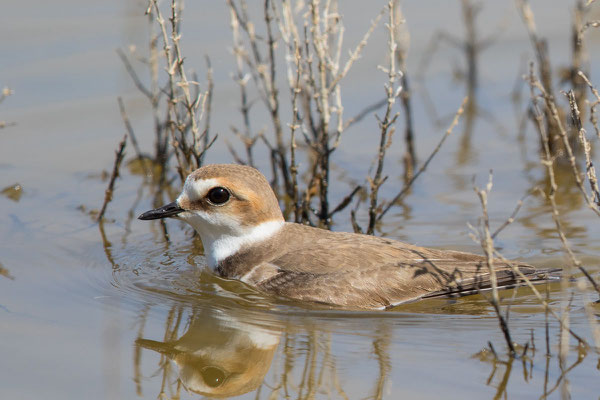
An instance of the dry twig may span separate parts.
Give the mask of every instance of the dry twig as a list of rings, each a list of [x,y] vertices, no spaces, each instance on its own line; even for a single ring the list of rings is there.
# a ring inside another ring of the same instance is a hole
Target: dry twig
[[[130,139],[134,147],[135,152],[138,159],[142,159],[142,154],[136,137],[132,126],[126,111],[122,98],[118,97],[117,99],[122,119],[128,133]],[[145,163],[144,166],[145,168]]]
[[[386,213],[406,195],[414,182],[425,170],[435,155],[436,155],[447,138],[452,132],[454,128],[458,123],[460,116],[464,113],[465,107],[468,101],[468,97],[465,97],[462,102],[447,130],[437,145],[429,156],[412,178],[407,182],[399,193],[384,207],[377,218],[377,222],[380,222]]]
[[[579,71],[579,75],[584,81],[588,86],[590,90],[596,99],[595,101],[590,104],[590,121],[594,128],[597,136],[600,140],[600,129],[596,115],[596,108],[600,102],[600,94],[587,77],[583,72]]]
[[[125,134],[122,140],[116,153],[115,161],[113,167],[109,184],[105,192],[104,202],[99,213],[96,221],[99,222],[103,219],[108,203],[112,200],[114,191],[114,186],[116,179],[119,175],[119,170],[121,163],[124,158],[124,152],[126,145],[127,138],[127,134]]]
[[[397,66],[400,78],[400,85],[402,89],[400,93],[400,97],[405,119],[405,132],[404,136],[405,144],[405,150],[403,158],[404,164],[404,177],[406,182],[413,176],[417,161],[414,139],[414,132],[411,96],[412,94],[408,76],[406,60],[407,61],[410,36],[404,18],[399,0],[394,0],[395,24],[394,34],[396,45],[396,49],[395,54],[398,66]]]
[[[181,4],[176,0],[171,0],[170,12],[168,25],[161,11],[157,0],[149,0],[147,14],[153,12],[158,25],[162,41],[162,49],[166,64],[166,70],[168,78],[167,94],[168,98],[167,107],[167,121],[166,126],[172,141],[172,145],[178,164],[178,171],[182,182],[190,172],[200,166],[205,152],[213,142],[207,138],[208,126],[202,132],[198,124],[203,116],[209,93],[199,91],[197,82],[188,80],[184,66],[184,59],[180,41]]]
[[[567,95],[569,102],[571,113],[571,117],[578,132],[578,136],[585,155],[585,161],[586,173],[592,194],[590,200],[591,202],[595,203],[596,209],[600,206],[600,191],[594,165],[593,164],[591,154],[591,145],[587,139],[585,130],[580,117],[580,112],[577,104],[576,97],[573,91],[569,91]],[[578,174],[578,170],[573,172]]]
[[[497,259],[500,262],[509,266],[515,275],[531,290],[540,303],[544,308],[546,315],[551,314],[558,322],[563,336],[567,333],[574,337],[582,346],[589,347],[587,341],[573,331],[568,325],[564,318],[564,312],[561,317],[549,304],[549,299],[547,295],[544,299],[536,287],[520,270],[515,262],[507,259],[495,249],[493,242],[494,236],[507,226],[507,222],[503,223],[495,232],[493,235],[489,235],[489,218],[487,212],[487,200],[489,192],[491,188],[491,174],[490,179],[485,190],[475,189],[482,204],[484,223],[483,234],[479,234],[478,237],[472,236],[475,241],[480,243],[489,262],[490,256],[492,263]],[[508,329],[507,321],[501,322],[504,318],[499,312],[499,303],[496,303],[498,307],[493,303],[498,299],[493,294],[492,299],[488,299],[492,304],[497,315],[506,340],[510,340],[510,334],[507,335]],[[548,325],[546,322],[546,339],[547,355],[550,354],[549,346]],[[514,219],[515,215],[521,205],[519,203],[507,221]],[[487,234],[485,223],[488,219]],[[568,282],[568,278],[562,280]]]
[[[547,41],[539,37],[537,31],[535,21],[534,14],[529,4],[528,0],[516,0],[517,5],[529,34],[532,44],[534,48],[541,82],[541,86],[549,98],[554,98],[553,89],[551,64],[549,58]],[[546,117],[545,122],[546,122],[545,129],[547,134],[545,136],[548,141],[548,147],[551,155],[558,154],[560,149],[556,142],[558,135],[558,128],[555,120],[550,114],[550,110],[545,107],[544,112]],[[542,148],[546,145],[542,144]]]
[[[545,102],[546,107],[555,120],[559,129],[568,153],[575,180],[587,203],[590,208],[599,214],[600,212],[589,197],[581,181],[575,159],[566,136],[566,133],[558,116],[557,110],[552,98],[549,97],[533,73],[533,65],[530,66],[529,82],[532,104],[532,108],[537,127],[540,134],[543,147],[542,162],[546,169],[550,182],[550,190],[548,194],[542,193],[550,202],[552,209],[552,216],[555,223],[557,232],[565,250],[570,258],[572,265],[576,266],[586,277],[598,293],[600,293],[600,288],[593,278],[576,257],[572,251],[563,229],[559,211],[555,198],[557,187],[554,171],[554,161],[547,138],[547,132],[543,124],[543,117],[538,105],[538,98],[535,93],[535,88],[540,91]],[[567,278],[570,278],[570,270],[568,270]]]
[[[377,221],[378,203],[378,190],[388,177],[382,177],[386,152],[391,144],[392,136],[395,130],[394,125],[399,114],[397,113],[393,114],[392,109],[402,88],[396,82],[401,73],[396,68],[396,58],[397,44],[395,40],[396,26],[397,21],[395,21],[396,14],[394,10],[394,1],[388,2],[388,12],[389,18],[387,26],[389,35],[388,39],[389,61],[389,66],[386,68],[380,67],[388,76],[388,81],[385,86],[387,101],[387,105],[383,119],[378,118],[380,131],[380,138],[377,157],[377,166],[374,176],[369,180],[370,188],[369,223],[366,233],[372,235],[375,229],[375,225]]]
[[[492,291],[492,298],[488,299],[493,307],[506,343],[511,357],[517,356],[508,325],[508,312],[506,317],[501,313],[496,272],[494,265],[494,247],[492,235],[490,232],[489,219],[487,207],[487,200],[492,187],[492,175],[490,171],[490,176],[485,189],[473,187],[478,196],[482,208],[483,218],[482,222],[483,228],[483,233],[479,235],[478,240],[483,250],[486,257],[486,265],[490,276],[490,280]]]
[[[568,161],[571,167],[575,182],[588,206],[596,215],[600,216],[600,209],[593,201],[585,189],[573,150],[572,150],[567,133],[559,114],[558,108],[553,97],[548,94],[538,79],[532,74],[530,74],[530,85],[532,89],[538,89],[544,101],[546,113],[549,117],[553,119],[556,129],[564,147]],[[548,140],[548,136],[547,131],[539,132],[543,140]],[[542,117],[536,115],[536,120],[539,131]],[[553,154],[549,144],[548,149],[549,154],[546,158],[550,160]],[[532,93],[532,101],[536,101],[535,94]],[[547,150],[544,146],[544,152]]]

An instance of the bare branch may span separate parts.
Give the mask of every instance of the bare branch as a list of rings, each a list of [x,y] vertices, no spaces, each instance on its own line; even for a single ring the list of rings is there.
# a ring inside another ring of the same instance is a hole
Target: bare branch
[[[119,169],[122,162],[124,158],[124,150],[126,146],[127,134],[125,134],[121,142],[117,151],[109,184],[105,192],[104,202],[99,213],[96,221],[99,222],[103,219],[108,203],[112,200],[114,191],[114,186],[116,179],[119,175]]]
[[[453,120],[440,141],[429,156],[412,178],[408,181],[399,193],[392,199],[387,206],[385,206],[376,221],[380,222],[384,215],[398,202],[408,193],[408,191],[414,182],[425,170],[433,158],[437,153],[447,138],[451,133],[457,124],[460,117],[464,112],[465,106],[468,101],[468,97],[465,97],[462,102],[453,119]]]

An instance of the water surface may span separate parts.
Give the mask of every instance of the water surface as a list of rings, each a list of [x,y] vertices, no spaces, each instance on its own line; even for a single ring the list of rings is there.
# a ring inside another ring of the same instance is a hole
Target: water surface
[[[582,354],[573,341],[566,367],[574,367],[563,375],[557,358],[558,323],[550,317],[549,327],[552,358],[545,358],[545,312],[529,289],[501,292],[506,301],[512,300],[510,320],[514,342],[529,343],[528,358],[506,361],[504,341],[491,307],[482,296],[426,301],[405,305],[388,312],[352,312],[320,308],[262,295],[240,283],[219,279],[205,269],[200,245],[182,224],[169,220],[170,242],[165,242],[158,224],[136,221],[135,216],[151,207],[151,188],[141,176],[124,167],[105,221],[100,227],[89,212],[100,207],[107,182],[101,171],[110,170],[117,144],[124,132],[115,98],[122,95],[142,146],[150,153],[153,138],[150,108],[135,88],[115,53],[115,48],[146,47],[147,24],[144,1],[106,1],[94,4],[63,0],[51,3],[39,1],[5,3],[0,33],[0,83],[16,91],[0,105],[0,120],[17,123],[0,131],[0,190],[18,184],[23,188],[0,195],[0,392],[1,398],[142,398],[240,395],[244,398],[534,398],[551,391],[550,397],[596,398],[600,392],[598,358],[592,349]],[[497,40],[480,55],[480,86],[476,95],[481,114],[472,116],[472,125],[460,124],[406,200],[380,228],[378,234],[422,245],[481,252],[470,238],[466,222],[476,224],[481,213],[471,180],[484,185],[489,169],[494,169],[494,187],[489,203],[492,225],[499,226],[527,190],[545,184],[545,173],[537,158],[537,138],[529,125],[524,141],[519,141],[519,121],[509,95],[531,52],[527,36],[512,2],[486,2],[477,23],[483,37],[494,34]],[[208,162],[232,162],[224,141],[236,143],[229,126],[240,123],[237,87],[230,77],[234,70],[227,8],[222,4],[187,3],[183,37],[187,64],[204,74],[204,55],[210,55],[215,71],[215,98],[211,127],[221,138],[207,155]],[[517,219],[496,242],[504,255],[550,268],[566,264],[547,204],[539,195],[528,198]],[[408,72],[415,71],[434,32],[442,29],[460,37],[463,33],[459,2],[438,1],[424,3],[408,2],[403,7],[412,38]],[[334,158],[334,204],[349,191],[348,177],[362,183],[370,169],[375,151],[376,119],[369,117],[348,132]],[[575,187],[565,183],[557,195],[569,240],[576,254],[593,273],[600,271],[600,223],[585,207]],[[343,88],[347,116],[382,97],[385,77],[375,66],[385,63],[385,32],[379,28]],[[463,82],[452,79],[453,69],[462,69],[462,55],[452,47],[440,46],[420,85],[432,93],[439,118],[454,113],[466,91]],[[569,62],[569,1],[532,1],[541,35],[549,39],[551,57],[557,68]],[[444,130],[446,122],[438,125],[420,95],[414,97],[417,152],[424,161]],[[357,42],[379,9],[343,2],[348,47]],[[382,196],[390,198],[402,186],[402,145],[399,135],[390,149]],[[581,294],[572,298],[571,327],[588,341],[593,342]],[[549,287],[550,303],[557,309],[570,296],[556,283]],[[587,35],[592,67],[597,64],[598,33]],[[352,230],[346,213],[335,220],[335,230]],[[259,155],[259,167],[268,172],[264,149]],[[502,361],[494,360],[487,342],[494,346]],[[254,126],[268,128],[269,124],[256,118]]]

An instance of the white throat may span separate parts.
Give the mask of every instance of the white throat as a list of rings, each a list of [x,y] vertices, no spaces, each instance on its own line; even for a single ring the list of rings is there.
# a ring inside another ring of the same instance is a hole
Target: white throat
[[[227,221],[220,220],[221,224],[210,223],[210,216],[203,212],[196,211],[194,212],[187,212],[180,214],[180,218],[190,224],[200,236],[203,244],[206,258],[208,264],[211,269],[215,270],[220,262],[235,254],[244,247],[260,243],[276,234],[283,226],[285,222],[278,220],[274,220],[263,222],[253,227],[244,227],[240,226],[238,221],[234,219]]]

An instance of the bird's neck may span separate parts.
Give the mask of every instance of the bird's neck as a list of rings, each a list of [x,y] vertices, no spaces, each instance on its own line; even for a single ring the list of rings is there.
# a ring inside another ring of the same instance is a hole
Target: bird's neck
[[[253,227],[241,229],[235,231],[229,230],[221,230],[213,227],[209,229],[196,229],[200,236],[203,244],[208,265],[211,269],[216,270],[223,261],[237,254],[241,251],[258,245],[271,238],[279,232],[284,225],[284,221],[278,220],[270,220],[259,224]]]

